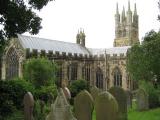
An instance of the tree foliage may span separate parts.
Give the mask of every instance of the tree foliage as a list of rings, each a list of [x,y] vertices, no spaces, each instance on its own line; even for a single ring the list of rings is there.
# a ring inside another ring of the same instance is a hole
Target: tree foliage
[[[5,39],[11,38],[12,37],[16,37],[17,33],[21,34],[25,32],[28,32],[32,34],[37,34],[42,27],[41,26],[41,21],[42,19],[33,11],[37,10],[41,10],[44,6],[46,6],[49,1],[53,1],[51,0],[0,0],[0,49],[4,49],[1,47],[3,47],[5,43]]]
[[[141,45],[136,45],[132,46],[130,50],[128,51],[127,62],[127,68],[130,73],[132,78],[135,80],[144,80],[153,81],[157,80],[160,84],[160,32],[156,32],[152,30],[153,31],[151,31],[145,35],[144,39]]]
[[[57,70],[57,66],[56,63],[53,63],[48,60],[44,58],[33,58],[26,61],[26,62],[24,66],[24,78],[32,83],[37,87],[39,87],[47,85],[53,84],[55,80],[55,74]]]

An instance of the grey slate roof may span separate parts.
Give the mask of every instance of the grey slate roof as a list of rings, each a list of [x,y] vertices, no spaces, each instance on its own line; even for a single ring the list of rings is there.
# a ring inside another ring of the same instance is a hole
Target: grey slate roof
[[[122,54],[126,55],[127,51],[131,46],[126,46],[122,47],[118,47],[108,48],[104,49],[106,48],[102,49],[95,49],[91,48],[89,49],[92,55],[98,55],[105,54],[106,51],[106,54],[111,54],[109,55],[113,56],[113,54],[117,54],[119,56],[121,54]]]
[[[40,52],[41,50],[45,50],[47,52],[50,50],[52,50],[54,54],[57,51],[61,52],[59,53],[66,52],[66,54],[70,53],[75,54],[73,53],[81,54],[85,55],[85,54],[89,55],[90,54],[94,55],[98,55],[98,56],[102,54],[105,54],[105,50],[106,52],[106,54],[110,54],[112,57],[114,53],[118,55],[123,54],[125,55],[127,51],[130,46],[120,47],[115,47],[111,48],[101,49],[88,48],[88,49],[78,44],[74,43],[65,42],[61,41],[47,39],[35,37],[27,36],[18,34],[18,39],[20,42],[23,48],[30,48],[31,50],[36,49]]]
[[[18,38],[20,42],[24,49],[25,48],[29,48],[30,50],[37,49],[38,51],[45,50],[47,53],[50,50],[52,50],[54,54],[57,51],[61,52],[59,53],[66,52],[66,54],[70,53],[75,54],[73,53],[81,54],[85,54],[89,55],[90,54],[88,50],[84,47],[81,46],[81,45],[74,43],[64,42],[55,40],[51,40],[42,38],[34,37],[26,36],[18,34]]]

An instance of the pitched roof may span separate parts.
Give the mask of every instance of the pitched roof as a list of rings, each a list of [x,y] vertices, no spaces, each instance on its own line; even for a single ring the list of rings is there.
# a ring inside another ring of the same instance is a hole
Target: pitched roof
[[[18,34],[18,39],[23,47],[24,48],[28,48],[32,50],[35,49],[37,49],[39,53],[41,50],[45,50],[47,53],[50,49],[54,54],[57,51],[61,53],[64,52],[67,54],[70,53],[75,54],[73,53],[79,54],[83,54],[83,55],[87,54],[87,55],[91,54],[94,55],[98,55],[98,56],[102,54],[105,54],[106,51],[106,54],[110,54],[112,56],[114,54],[120,55],[121,54],[126,54],[128,49],[129,48],[132,46],[117,47],[102,49],[86,48],[84,47],[79,44],[66,42],[54,40],[47,39],[35,37],[27,36]]]
[[[90,54],[88,50],[84,47],[78,44],[74,43],[65,42],[54,40],[47,39],[35,37],[27,36],[22,35],[18,34],[18,39],[20,42],[20,44],[24,47],[22,48],[27,48],[32,49],[30,50],[36,49],[40,52],[41,50],[45,50],[47,52],[50,50],[52,50],[54,54],[57,51],[61,53],[64,52],[66,52],[66,54],[70,53],[75,54],[73,53],[81,54],[85,54],[89,55]]]
[[[126,46],[122,47],[118,47],[108,48],[104,49],[106,48],[102,49],[97,49],[89,48],[90,52],[92,53],[90,54],[97,55],[105,54],[106,51],[106,54],[111,54],[109,55],[113,56],[113,54],[117,54],[119,56],[121,54],[122,54],[126,55],[127,51],[131,46]]]

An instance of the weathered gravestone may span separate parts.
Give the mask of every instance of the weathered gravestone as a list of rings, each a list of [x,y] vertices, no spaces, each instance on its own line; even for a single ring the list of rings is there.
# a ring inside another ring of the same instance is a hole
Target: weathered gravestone
[[[119,107],[118,112],[118,120],[127,120],[127,99],[126,92],[122,89],[124,88],[118,87],[113,87],[111,88],[110,88],[109,92],[114,96],[118,103],[118,109]]]
[[[75,115],[78,120],[92,120],[92,114],[94,107],[93,103],[93,99],[91,95],[88,91],[85,90],[81,92],[75,97],[74,102]]]
[[[140,111],[147,110],[149,108],[148,95],[143,89],[139,89],[136,94],[137,105],[137,109]]]
[[[96,99],[95,102],[96,119],[97,120],[117,120],[118,106],[116,99],[108,92],[106,91],[101,93],[100,93]]]
[[[90,91],[91,94],[94,100],[95,100],[98,95],[100,92],[100,90],[95,86],[91,88]]]
[[[132,101],[133,97],[132,92],[127,90],[126,92],[127,100],[127,106],[128,110],[130,108],[132,108]]]
[[[34,100],[33,95],[29,92],[27,92],[24,96],[23,102],[24,104],[24,120],[33,120],[34,119],[33,116]]]
[[[58,95],[54,103],[54,104],[51,105],[51,112],[47,115],[46,120],[76,120],[72,114],[71,109],[70,111],[70,106],[67,101],[63,92],[62,88],[60,88],[58,92]]]
[[[62,88],[65,96],[67,100],[71,99],[71,95],[70,90],[66,87],[64,87]]]

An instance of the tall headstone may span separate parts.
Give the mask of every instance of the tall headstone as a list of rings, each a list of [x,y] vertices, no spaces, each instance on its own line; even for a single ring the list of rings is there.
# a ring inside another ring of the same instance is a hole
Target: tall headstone
[[[90,91],[91,94],[94,100],[95,100],[98,95],[100,92],[100,90],[95,86],[91,88]]]
[[[128,119],[127,116],[127,99],[126,92],[122,89],[124,88],[118,87],[113,87],[111,88],[110,88],[109,92],[114,96],[118,103],[118,109],[119,107],[118,114],[118,120],[127,120]]]
[[[101,92],[98,96],[95,101],[95,106],[96,116],[96,120],[117,120],[118,106],[116,99],[108,92],[106,90],[105,92]]]
[[[137,109],[140,111],[147,110],[149,108],[148,95],[143,89],[139,89],[136,94],[136,99],[137,97],[136,101],[137,99]]]
[[[24,120],[33,120],[34,119],[33,116],[34,100],[33,95],[29,92],[27,92],[24,96],[23,102],[24,104]]]
[[[126,92],[127,100],[127,106],[128,110],[130,108],[132,108],[132,99],[133,97],[132,92],[127,90]]]
[[[70,106],[67,101],[62,89],[61,87],[58,92],[58,95],[54,103],[55,104],[51,104],[51,110],[49,114],[47,115],[46,120],[76,120],[72,114],[70,107]]]
[[[75,97],[74,102],[75,115],[78,120],[92,120],[92,113],[94,108],[94,104],[93,99],[91,95],[88,91],[85,90],[81,92]]]

